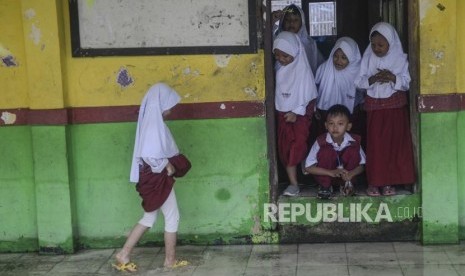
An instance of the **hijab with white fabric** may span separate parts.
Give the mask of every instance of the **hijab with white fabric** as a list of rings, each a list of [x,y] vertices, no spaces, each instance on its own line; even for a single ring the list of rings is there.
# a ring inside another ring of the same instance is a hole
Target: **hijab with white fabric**
[[[164,83],[159,83],[152,86],[145,95],[142,101],[139,112],[134,149],[130,177],[130,181],[136,183],[139,181],[139,167],[144,161],[152,167],[152,171],[156,171],[161,172],[168,162],[167,158],[173,157],[179,153],[178,148],[169,129],[163,119],[163,112],[173,108],[176,104],[180,102],[180,97],[174,90]]]
[[[276,61],[276,79],[275,100],[276,110],[283,112],[287,112],[291,111],[300,115],[305,115],[306,107],[310,101],[317,97],[317,93],[313,75],[309,66],[303,45],[296,33],[283,31],[275,38],[273,45],[273,52],[278,49],[294,57],[294,61],[283,67]]]
[[[360,74],[355,81],[356,86],[363,89],[367,89],[368,96],[375,98],[388,98],[397,91],[408,91],[411,78],[408,69],[408,65],[407,54],[404,53],[401,42],[396,30],[391,24],[384,22],[379,22],[373,26],[370,32],[370,42],[374,31],[376,31],[386,38],[389,44],[389,49],[386,55],[382,57],[377,57],[369,44],[362,57]],[[370,86],[367,79],[379,72],[377,71],[387,69],[396,76],[396,83],[375,83]]]
[[[351,113],[353,112],[356,93],[356,87],[353,80],[358,76],[360,69],[361,54],[357,44],[351,37],[341,37],[336,42],[329,56],[328,60],[321,65],[318,69],[315,77],[315,81],[318,87],[318,98],[317,107],[322,110],[327,110],[335,104],[343,104],[349,109]],[[337,70],[334,65],[333,58],[334,54],[339,48],[343,51],[349,62],[348,64],[343,70]]]
[[[324,61],[324,57],[318,49],[316,43],[309,34],[306,27],[305,15],[301,7],[291,4],[283,9],[284,14],[290,10],[296,10],[300,13],[301,21],[301,27],[297,34],[304,46],[306,53],[308,61],[312,70],[312,72],[314,75],[318,67]],[[276,31],[276,36],[283,31],[284,15],[279,24],[278,28]]]

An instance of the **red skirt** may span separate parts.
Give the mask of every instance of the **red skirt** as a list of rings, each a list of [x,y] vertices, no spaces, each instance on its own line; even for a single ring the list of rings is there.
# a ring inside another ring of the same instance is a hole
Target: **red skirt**
[[[407,105],[400,108],[383,109],[367,111],[367,150],[366,154],[367,158],[366,167],[367,180],[369,185],[378,187],[390,185],[411,184],[415,181],[414,171],[413,148],[409,120],[409,115]]]
[[[279,112],[278,115],[277,129],[278,141],[278,155],[283,165],[287,167],[297,165],[306,158],[309,150],[308,141],[315,102],[316,101],[312,101],[308,104],[305,116],[297,115],[297,120],[293,123],[286,122],[284,116],[286,112]]]
[[[146,212],[151,212],[156,210],[161,207],[168,197],[172,189],[175,182],[175,177],[182,177],[190,170],[191,164],[187,158],[181,154],[167,159],[175,167],[176,171],[173,176],[168,176],[166,169],[165,169],[160,173],[153,173],[150,166],[144,163],[140,171],[138,184],[136,185],[136,189],[139,193],[142,199],[141,205]]]

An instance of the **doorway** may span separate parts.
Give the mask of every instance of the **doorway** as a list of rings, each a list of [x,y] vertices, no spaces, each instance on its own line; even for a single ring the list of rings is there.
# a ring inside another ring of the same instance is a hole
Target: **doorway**
[[[396,29],[402,42],[404,50],[409,56],[410,69],[412,80],[409,94],[410,100],[410,106],[411,128],[414,147],[416,170],[418,172],[418,114],[413,104],[418,90],[416,81],[417,67],[416,53],[414,45],[418,41],[412,34],[416,34],[417,20],[415,1],[393,0],[356,0],[350,1],[336,0],[332,1],[322,0],[289,0],[285,1],[267,0],[265,5],[269,8],[267,18],[271,18],[271,12],[292,4],[300,6],[305,14],[307,29],[317,43],[318,47],[326,60],[334,44],[339,37],[348,36],[354,39],[358,44],[362,55],[369,43],[368,35],[371,28],[375,23],[382,21],[391,23]],[[272,47],[272,25],[266,23],[265,38],[266,92],[267,120],[270,160],[270,188],[271,202],[277,202],[279,197],[286,185],[287,177],[285,170],[280,163],[276,152],[276,126],[274,110],[274,82],[273,59],[271,51]],[[405,190],[400,193],[417,193],[419,185],[415,184],[411,186],[405,186]],[[311,183],[313,179],[309,176],[304,176],[299,169],[299,177],[303,183]],[[317,31],[326,28],[323,24],[332,24],[326,33]],[[303,195],[312,196],[317,192],[309,193]],[[319,24],[323,27],[319,29],[314,27]],[[320,7],[320,14],[317,13]]]

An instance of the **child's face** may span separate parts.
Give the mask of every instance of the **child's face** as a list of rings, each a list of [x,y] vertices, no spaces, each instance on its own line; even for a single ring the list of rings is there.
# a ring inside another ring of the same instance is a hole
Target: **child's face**
[[[345,133],[351,129],[352,125],[349,121],[349,119],[344,115],[336,114],[338,115],[328,115],[325,124],[325,126],[334,141],[339,143],[342,142]]]
[[[348,66],[349,62],[348,58],[340,48],[339,48],[334,52],[333,59],[333,63],[337,71],[338,70],[342,70],[346,68]]]
[[[281,65],[285,66],[293,62],[294,61],[294,57],[290,55],[285,52],[278,49],[275,49],[274,51],[274,55],[276,59]]]
[[[284,17],[283,26],[283,30],[291,32],[296,33],[300,30],[302,23],[301,17],[297,15],[290,13],[286,13]]]
[[[388,42],[385,37],[380,34],[375,34],[371,39],[371,47],[376,56],[381,57],[385,56],[388,52],[390,47]]]

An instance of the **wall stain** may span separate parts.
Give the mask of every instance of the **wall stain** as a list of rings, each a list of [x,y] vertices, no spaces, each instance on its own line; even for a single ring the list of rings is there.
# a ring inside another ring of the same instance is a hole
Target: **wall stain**
[[[9,67],[17,66],[17,63],[15,59],[12,55],[9,55],[5,57],[1,57],[2,63],[4,66]]]
[[[226,201],[230,199],[231,198],[231,194],[228,189],[222,188],[220,189],[219,189],[215,192],[215,196],[218,200],[222,201]]]
[[[440,3],[439,2],[436,6],[440,11],[444,11],[446,8],[445,6]]]
[[[132,77],[130,76],[128,70],[124,67],[120,69],[117,76],[117,83],[120,84],[121,87],[126,87],[130,85],[134,82]]]

